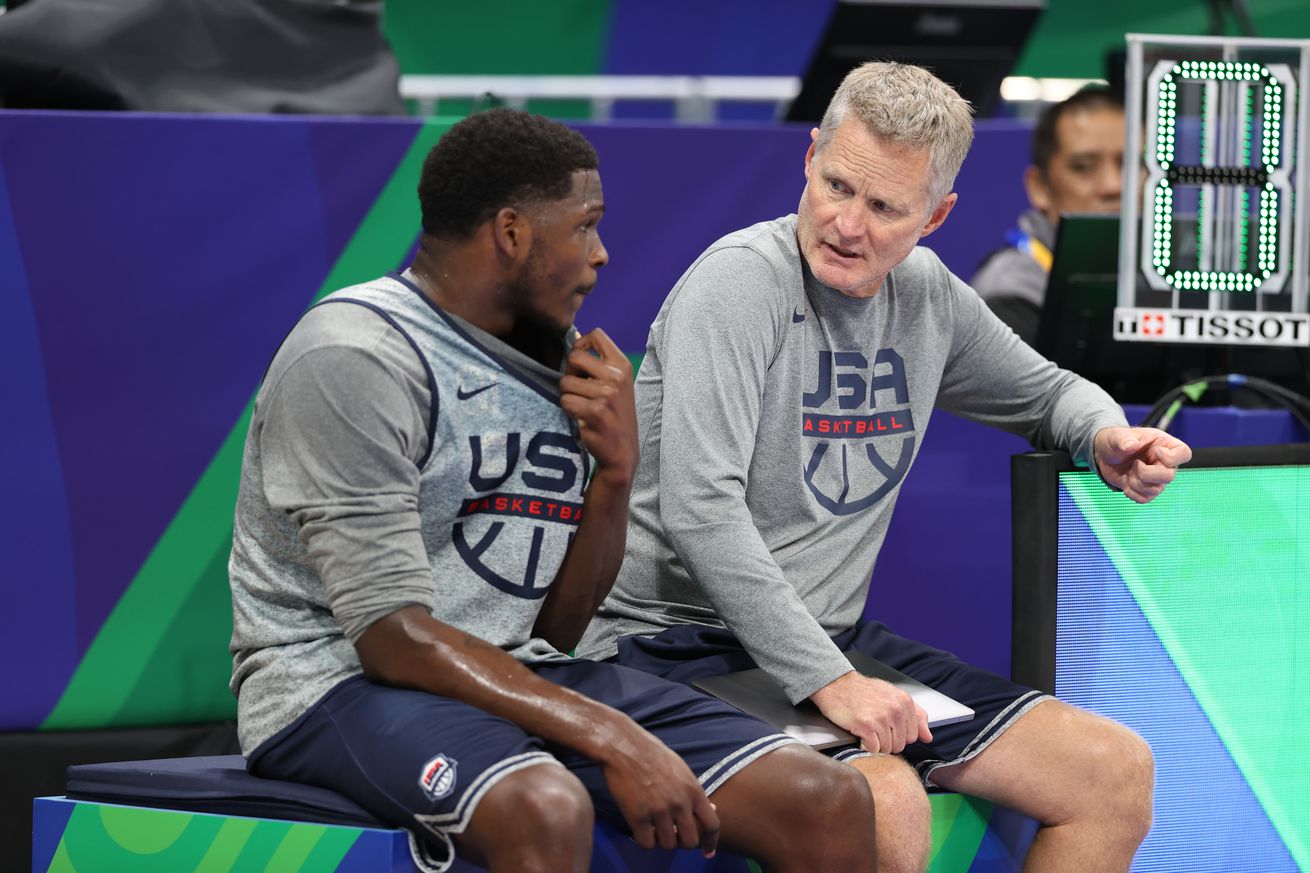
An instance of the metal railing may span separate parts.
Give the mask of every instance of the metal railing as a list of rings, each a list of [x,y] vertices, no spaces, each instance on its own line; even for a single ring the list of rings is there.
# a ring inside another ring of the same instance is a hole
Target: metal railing
[[[773,104],[775,118],[782,118],[802,86],[799,77],[773,76],[604,76],[576,75],[538,76],[478,75],[410,75],[400,77],[401,97],[416,102],[419,115],[432,115],[441,100],[491,98],[520,109],[531,99],[578,99],[590,101],[592,120],[605,121],[612,119],[616,101],[664,102],[673,104],[675,120],[682,123],[707,123],[715,120],[718,103],[726,101]]]

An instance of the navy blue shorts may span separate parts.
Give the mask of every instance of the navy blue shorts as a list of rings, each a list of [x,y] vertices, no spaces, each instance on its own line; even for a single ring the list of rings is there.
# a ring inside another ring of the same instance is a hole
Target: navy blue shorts
[[[560,763],[581,780],[595,802],[597,813],[626,832],[626,825],[596,762],[565,747],[548,744],[508,721],[461,702],[423,692],[377,685],[358,675],[340,683],[292,723],[257,748],[248,759],[248,770],[258,776],[318,785],[342,793],[386,823],[409,829],[421,843],[412,846],[436,871],[448,867],[454,855],[450,835],[464,831],[479,800],[499,779],[524,767]],[[761,755],[795,741],[769,726],[695,690],[613,664],[578,659],[534,662],[526,665],[541,677],[622,711],[681,756],[708,794]]]
[[[939,767],[960,764],[976,756],[1028,710],[1050,696],[971,665],[942,650],[896,635],[879,622],[862,622],[832,638],[842,651],[858,650],[971,707],[977,715],[969,721],[933,728],[933,742],[910,744],[900,755],[914,766],[926,785],[931,785],[930,774]],[[754,668],[756,664],[730,630],[694,625],[672,627],[650,637],[632,635],[619,638],[616,663],[684,684],[701,678]],[[825,750],[842,761],[868,754],[856,745]]]

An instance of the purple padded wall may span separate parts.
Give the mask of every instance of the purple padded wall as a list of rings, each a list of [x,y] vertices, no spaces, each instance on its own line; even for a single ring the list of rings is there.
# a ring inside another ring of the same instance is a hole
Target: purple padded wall
[[[237,420],[277,343],[322,283],[419,131],[417,121],[3,112],[0,123],[0,363],[12,377],[0,381],[0,403],[8,424],[0,433],[12,493],[4,505],[0,541],[8,561],[10,607],[0,620],[0,660],[26,666],[10,674],[0,712],[0,729],[35,729],[47,718],[97,634]],[[648,326],[670,286],[703,248],[728,231],[795,210],[809,131],[795,126],[680,127],[617,124],[581,127],[600,151],[609,212],[601,229],[613,259],[579,319],[583,327],[602,323],[627,352],[642,352]],[[931,242],[951,267],[966,274],[1001,235],[1021,206],[1024,129],[987,121],[959,179],[960,206]],[[956,626],[931,624],[974,650],[1005,647],[988,629]],[[912,533],[888,548],[930,554],[941,533],[908,521]],[[978,598],[1008,599],[1008,574],[967,583]]]

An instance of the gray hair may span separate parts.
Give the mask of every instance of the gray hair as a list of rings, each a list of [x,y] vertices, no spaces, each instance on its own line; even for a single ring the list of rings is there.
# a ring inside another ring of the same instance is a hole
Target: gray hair
[[[883,139],[930,150],[931,167],[928,192],[933,208],[949,193],[973,139],[972,108],[954,89],[927,70],[916,66],[890,62],[868,62],[852,70],[844,79],[831,100],[820,124],[816,150],[824,149],[851,109],[869,132]]]

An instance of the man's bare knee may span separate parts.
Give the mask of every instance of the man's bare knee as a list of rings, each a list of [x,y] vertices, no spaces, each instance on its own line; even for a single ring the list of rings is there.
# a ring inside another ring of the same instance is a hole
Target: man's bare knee
[[[851,767],[862,775],[875,800],[877,814],[878,872],[883,873],[920,873],[926,866],[931,847],[931,805],[918,773],[903,759],[893,756],[882,755],[852,760]]]
[[[824,757],[821,761],[794,773],[791,788],[800,797],[804,798],[804,808],[797,811],[802,819],[813,819],[816,824],[841,818],[850,824],[871,823],[874,807],[865,781],[843,764]]]
[[[1127,727],[1109,722],[1104,731],[1091,746],[1089,752],[1093,759],[1089,765],[1098,775],[1095,800],[1103,815],[1115,817],[1126,830],[1143,838],[1151,826],[1154,782],[1154,757],[1149,745],[1137,734]]]
[[[790,788],[799,797],[795,808],[798,814],[797,831],[802,834],[825,835],[820,839],[809,841],[807,855],[816,869],[855,869],[845,866],[852,863],[850,856],[853,852],[861,862],[868,863],[868,846],[876,847],[873,838],[876,833],[876,807],[865,780],[848,766],[824,757],[819,764],[797,774]],[[840,842],[836,839],[837,834],[858,835],[860,839]]]
[[[755,857],[769,870],[819,870],[874,871],[875,823],[873,799],[862,777],[850,768],[800,745],[789,745],[766,754],[726,782],[712,797],[719,807],[725,847]]]
[[[563,767],[543,764],[525,768],[503,777],[480,801],[466,832],[457,839],[461,852],[495,870],[586,870],[590,859],[594,817],[593,803],[582,783]]]
[[[594,808],[590,797],[580,781],[562,766],[539,765],[521,770],[502,779],[481,803],[491,800],[493,792],[501,794],[496,799],[497,804],[504,807],[504,812],[518,821],[516,829],[529,833],[541,830],[550,832],[585,833],[589,840],[594,818]]]

